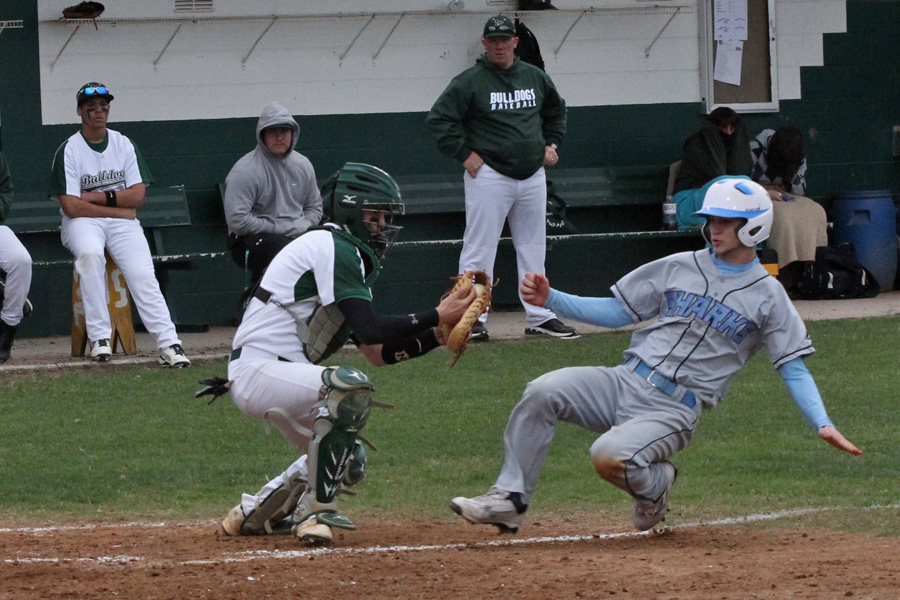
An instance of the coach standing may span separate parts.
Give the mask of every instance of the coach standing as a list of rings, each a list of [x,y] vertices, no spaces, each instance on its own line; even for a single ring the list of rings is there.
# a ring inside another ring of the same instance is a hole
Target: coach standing
[[[485,23],[482,42],[487,51],[473,66],[454,78],[432,107],[426,120],[441,152],[460,161],[465,169],[466,226],[458,272],[485,270],[492,277],[497,248],[504,223],[507,218],[517,255],[518,280],[522,281],[526,272],[543,272],[546,249],[546,179],[544,166],[558,163],[557,149],[566,132],[566,106],[548,75],[538,68],[519,60],[514,53],[518,43],[513,22],[508,16],[494,16]],[[526,334],[541,334],[567,338],[577,337],[575,329],[562,323],[552,311],[524,303],[526,314]],[[484,318],[473,329],[473,339],[488,339]]]

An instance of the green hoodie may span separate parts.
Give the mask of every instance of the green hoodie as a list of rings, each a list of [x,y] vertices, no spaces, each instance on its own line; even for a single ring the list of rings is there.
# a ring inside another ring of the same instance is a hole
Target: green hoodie
[[[12,204],[13,192],[13,186],[11,180],[8,164],[2,154],[0,154],[0,223],[4,222]]]
[[[566,106],[548,75],[540,69],[516,58],[509,70],[493,65],[486,55],[479,58],[475,65],[454,78],[434,104],[426,120],[441,152],[462,162],[474,151],[493,169],[514,179],[523,180],[533,175],[543,164],[545,146],[552,144],[560,145],[566,131]]]

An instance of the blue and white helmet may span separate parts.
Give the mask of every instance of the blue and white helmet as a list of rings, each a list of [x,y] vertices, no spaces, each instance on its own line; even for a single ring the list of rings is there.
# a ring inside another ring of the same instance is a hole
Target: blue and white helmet
[[[704,197],[702,208],[693,214],[700,217],[713,216],[745,219],[746,223],[737,230],[738,237],[741,243],[747,246],[755,246],[769,237],[773,220],[773,212],[772,203],[767,190],[757,183],[745,178],[723,178],[710,185]],[[705,225],[703,231],[704,238],[707,237]]]

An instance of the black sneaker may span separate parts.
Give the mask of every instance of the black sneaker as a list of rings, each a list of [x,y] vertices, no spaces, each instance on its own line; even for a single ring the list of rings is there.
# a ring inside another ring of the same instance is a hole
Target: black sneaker
[[[486,341],[489,339],[489,335],[488,331],[486,327],[481,321],[478,321],[473,325],[471,334],[470,339],[476,341]]]
[[[574,327],[568,326],[563,323],[557,318],[553,318],[535,327],[529,327],[525,329],[525,335],[546,335],[566,339],[574,339],[579,337]]]

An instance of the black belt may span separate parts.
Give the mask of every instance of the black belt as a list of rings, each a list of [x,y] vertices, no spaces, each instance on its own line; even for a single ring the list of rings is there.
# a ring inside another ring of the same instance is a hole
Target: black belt
[[[675,382],[665,377],[640,359],[636,357],[633,357],[625,364],[630,365],[636,362],[633,371],[646,380],[652,385],[668,396],[674,396],[677,392],[680,386]],[[687,389],[679,401],[690,408],[694,408],[697,401],[695,395]]]
[[[252,297],[256,298],[264,303],[268,303],[269,299],[272,297],[272,292],[268,291],[261,287],[257,286],[252,293]]]
[[[234,361],[241,357],[242,352],[242,348],[240,347],[235,349],[231,352],[229,361]],[[288,359],[284,358],[280,356],[276,356],[278,361],[287,362],[292,362]]]

